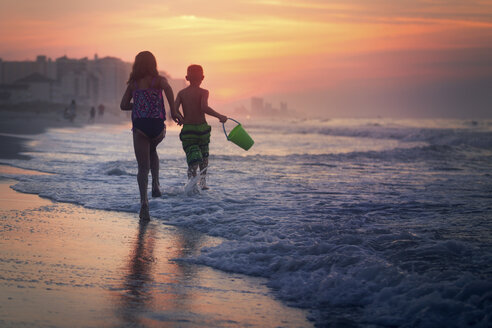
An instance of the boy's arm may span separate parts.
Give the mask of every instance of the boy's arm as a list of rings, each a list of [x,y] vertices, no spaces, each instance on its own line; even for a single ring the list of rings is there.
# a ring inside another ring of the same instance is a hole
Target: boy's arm
[[[161,87],[163,90],[165,94],[170,107],[171,116],[174,121],[179,124],[180,124],[180,120],[179,116],[175,115],[174,106],[174,95],[173,91],[166,78],[162,77],[161,80]]]
[[[225,123],[226,122],[228,118],[225,116],[218,113],[214,110],[208,106],[208,98],[209,94],[208,90],[203,90],[201,98],[201,108],[203,112],[207,114],[215,117],[218,118],[221,123]]]
[[[228,119],[227,116],[223,115],[220,114],[216,112],[216,111],[209,107],[207,107],[207,109],[203,111],[207,114],[218,118],[221,123],[225,123],[227,120]]]
[[[130,102],[132,97],[132,92],[131,87],[129,84],[122,98],[120,105],[120,109],[126,111],[131,111],[133,106],[134,105]]]

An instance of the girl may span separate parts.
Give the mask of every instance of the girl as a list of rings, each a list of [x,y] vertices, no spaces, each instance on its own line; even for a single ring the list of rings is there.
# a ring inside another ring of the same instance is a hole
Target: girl
[[[161,197],[159,186],[159,159],[156,150],[157,145],[164,139],[166,131],[164,102],[162,92],[164,91],[171,110],[171,115],[174,121],[181,123],[180,114],[176,114],[173,107],[174,94],[166,78],[158,75],[156,60],[152,53],[148,51],[142,51],[136,57],[128,82],[128,86],[122,98],[120,108],[124,110],[132,110],[133,137],[134,149],[138,165],[137,179],[140,193],[141,206],[139,216],[143,220],[150,220],[147,192],[149,168],[152,176],[152,197]],[[133,103],[130,102],[133,97]]]

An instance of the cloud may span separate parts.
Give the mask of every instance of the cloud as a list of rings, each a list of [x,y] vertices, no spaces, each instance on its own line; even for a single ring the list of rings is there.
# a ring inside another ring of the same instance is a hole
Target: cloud
[[[490,67],[492,36],[492,6],[489,1],[387,0],[322,1],[318,0],[299,1],[254,0],[228,1],[224,0],[163,2],[158,0],[147,0],[144,7],[140,2],[123,0],[70,2],[49,0],[45,1],[0,2],[1,57],[5,60],[32,58],[39,54],[57,57],[66,54],[73,57],[84,57],[96,52],[102,55],[112,55],[131,62],[137,52],[147,48],[156,55],[160,67],[174,76],[183,76],[188,64],[197,63],[204,65],[206,72],[205,86],[217,91],[221,101],[234,100],[254,94],[315,93],[321,99],[332,92],[349,97],[358,88],[365,88],[360,94],[380,94],[381,97],[365,97],[377,104],[390,89],[397,94],[406,87],[424,91],[419,85],[440,84],[447,79],[479,82],[464,85],[478,85],[492,75]],[[313,108],[322,108],[315,98]]]

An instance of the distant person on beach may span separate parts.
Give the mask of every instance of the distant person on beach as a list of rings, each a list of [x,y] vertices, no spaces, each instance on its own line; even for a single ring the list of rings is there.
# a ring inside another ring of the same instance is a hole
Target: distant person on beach
[[[134,149],[138,166],[137,180],[140,192],[141,207],[139,216],[143,220],[150,220],[147,191],[149,168],[152,176],[152,197],[161,197],[159,179],[159,160],[156,149],[157,145],[164,139],[166,131],[164,102],[162,91],[164,91],[171,110],[172,118],[179,123],[179,117],[175,115],[173,108],[174,94],[166,78],[158,74],[156,59],[150,51],[144,51],[137,54],[128,82],[128,86],[122,98],[120,106],[122,110],[132,111],[133,137]]]
[[[105,109],[105,106],[102,104],[101,103],[98,107],[98,115],[99,117],[103,117]]]
[[[66,107],[64,111],[64,118],[68,119],[71,122],[73,122],[76,116],[76,104],[75,100],[72,100],[70,105],[68,106],[70,107]]]
[[[92,106],[90,110],[90,116],[89,120],[90,122],[94,122],[95,120],[95,113],[96,111],[94,106]]]
[[[188,167],[188,180],[197,175],[197,169],[200,168],[201,175],[199,184],[202,189],[208,189],[206,182],[206,173],[208,165],[210,135],[211,129],[205,118],[205,113],[218,118],[220,122],[224,123],[227,121],[227,117],[218,113],[208,106],[209,91],[199,87],[204,79],[203,68],[199,65],[190,65],[187,70],[186,80],[190,81],[190,85],[178,93],[174,106],[177,114],[181,115],[179,108],[181,105],[183,109],[183,126],[180,135],[184,152],[185,150]]]

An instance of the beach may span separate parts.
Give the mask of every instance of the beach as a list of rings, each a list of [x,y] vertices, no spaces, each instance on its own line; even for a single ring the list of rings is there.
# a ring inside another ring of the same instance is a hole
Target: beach
[[[67,313],[82,320],[84,326],[160,326],[354,327],[489,327],[492,320],[491,285],[492,234],[491,177],[492,121],[436,119],[375,119],[288,120],[281,122],[241,121],[256,143],[247,152],[227,140],[217,119],[208,121],[212,128],[207,182],[210,190],[193,193],[186,192],[186,161],[179,138],[180,128],[169,123],[165,140],[158,147],[162,196],[149,199],[151,221],[146,227],[138,224],[139,199],[130,123],[65,125],[46,129],[38,135],[15,135],[20,153],[0,159],[5,188],[10,194],[4,197],[9,206],[21,206],[20,197],[52,202],[28,209],[20,207],[3,212],[2,251],[2,283],[10,295],[2,302],[0,310],[15,316],[0,316],[7,324],[17,326],[13,320],[24,320],[28,326],[60,326]],[[14,311],[20,304],[32,305],[36,320]],[[45,300],[52,298],[65,309],[52,316]],[[15,138],[10,130],[2,136]]]
[[[102,117],[96,117],[93,122],[89,120],[89,112],[90,108],[87,106],[79,106],[75,118],[72,122],[62,116],[66,106],[62,104],[44,103],[28,103],[26,104],[16,104],[12,105],[4,104],[0,104],[0,141],[2,145],[0,149],[0,158],[4,158],[28,159],[28,157],[20,153],[27,151],[24,141],[35,139],[40,134],[51,128],[75,128],[94,123],[103,124],[118,124],[126,121],[125,113],[112,111],[108,112]]]
[[[19,183],[12,178],[51,175],[40,171],[22,169],[7,165],[0,165],[0,326],[5,327],[246,327],[311,327],[306,311],[288,307],[274,298],[264,279],[220,271],[184,260],[187,256],[198,255],[203,247],[213,247],[223,242],[222,238],[212,237],[192,229],[167,225],[154,220],[148,223],[139,223],[138,214],[85,208],[79,205],[48,200],[35,195],[16,192],[10,187]],[[0,158],[29,161],[30,156],[22,153],[30,148],[25,145],[38,139],[39,133],[51,128],[74,128],[66,122],[53,121],[51,117],[25,120],[22,116],[9,113],[9,121],[2,120],[0,139],[2,143]]]
[[[87,209],[70,204],[56,203],[31,195],[17,193],[8,186],[16,181],[2,180],[0,184],[1,224],[0,241],[0,327],[160,327],[165,326],[188,327],[228,327],[241,326],[264,327],[310,327],[302,311],[288,308],[272,298],[263,281],[241,275],[225,273],[205,267],[175,260],[186,254],[198,252],[200,248],[220,243],[219,239],[208,237],[195,231],[170,227],[154,222],[141,225],[135,215]]]

